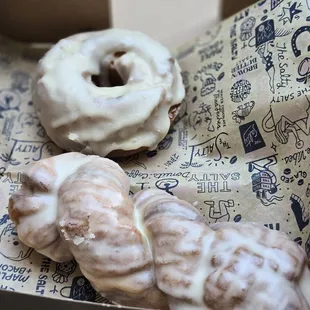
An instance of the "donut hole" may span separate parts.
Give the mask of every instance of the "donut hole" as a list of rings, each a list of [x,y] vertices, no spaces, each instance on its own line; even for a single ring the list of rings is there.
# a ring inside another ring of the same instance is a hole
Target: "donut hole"
[[[117,71],[114,66],[114,61],[112,60],[108,66],[108,67],[101,68],[100,73],[99,75],[92,75],[91,78],[92,83],[98,87],[114,87],[123,86],[126,84],[123,80],[120,75]],[[127,53],[123,51],[119,51],[114,53],[114,58],[119,58],[123,56],[123,55]],[[105,79],[102,77],[106,76],[107,78]]]

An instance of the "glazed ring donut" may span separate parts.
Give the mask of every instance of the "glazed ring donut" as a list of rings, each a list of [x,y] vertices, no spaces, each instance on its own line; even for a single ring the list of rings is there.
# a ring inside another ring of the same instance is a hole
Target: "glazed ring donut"
[[[33,101],[40,120],[50,138],[60,147],[67,150],[112,157],[135,152],[144,149],[153,150],[165,136],[178,112],[179,106],[185,95],[179,65],[166,48],[142,33],[125,30],[110,29],[105,31],[91,32],[74,35],[60,41],[40,60],[33,86]]]

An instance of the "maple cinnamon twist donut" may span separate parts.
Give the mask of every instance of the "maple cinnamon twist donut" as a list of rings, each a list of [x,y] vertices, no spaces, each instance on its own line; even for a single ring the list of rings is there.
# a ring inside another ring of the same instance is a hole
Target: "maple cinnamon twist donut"
[[[127,305],[165,309],[167,305],[166,296],[157,288],[152,257],[144,237],[135,225],[134,207],[129,194],[129,181],[123,170],[114,162],[108,159],[97,156],[78,153],[68,153],[39,161],[26,170],[22,176],[22,188],[9,199],[9,213],[12,220],[16,225],[19,238],[22,242],[57,262],[69,261],[74,257],[83,273],[97,291],[106,297]]]
[[[110,30],[77,34],[61,40],[40,60],[33,86],[33,101],[39,118],[49,137],[60,147],[67,150],[112,157],[131,154],[142,149],[153,150],[168,132],[171,124],[178,113],[180,105],[185,95],[179,65],[167,49],[157,42],[142,33],[127,30],[109,29]]]
[[[310,273],[305,251],[285,234],[253,223],[224,223],[208,226],[197,209],[190,204],[161,190],[150,189],[136,193],[132,199],[129,195],[129,181],[122,169],[115,163],[108,159],[76,153],[68,153],[35,163],[24,173],[22,179],[23,187],[10,198],[9,209],[10,217],[16,225],[20,240],[38,251],[57,261],[76,259],[82,272],[102,295],[126,305],[160,309],[181,310],[185,309],[210,310],[247,310],[251,309],[310,310]]]
[[[208,227],[203,218],[195,208],[188,203],[166,193],[155,190],[146,190],[138,193],[134,196],[135,207],[140,214],[141,226],[150,241],[156,273],[157,285],[168,297],[169,305],[171,310],[195,309],[222,310],[248,310],[252,309],[263,310],[288,310],[292,309],[305,310],[310,310],[310,273],[305,252],[299,245],[289,239],[286,234],[251,223],[222,223]]]

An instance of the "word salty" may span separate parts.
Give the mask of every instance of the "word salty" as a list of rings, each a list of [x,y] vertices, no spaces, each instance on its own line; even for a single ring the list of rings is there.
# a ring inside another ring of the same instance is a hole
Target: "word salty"
[[[296,94],[295,92],[294,94],[293,92],[285,95],[274,96],[270,103],[277,103],[289,101],[302,96],[310,92],[310,87],[306,87],[303,89],[297,90]]]
[[[211,174],[204,173],[199,179],[196,174],[192,174],[191,178],[187,181],[196,181],[197,183],[197,193],[202,193],[223,192],[231,192],[231,190],[228,185],[228,181],[236,181],[240,179],[240,175],[237,171],[232,173],[209,173]]]
[[[232,76],[234,78],[241,76],[245,74],[253,71],[257,69],[258,69],[258,65],[257,58],[255,57],[250,56],[237,62],[236,66],[231,70]]]
[[[277,55],[279,63],[280,78],[280,82],[278,83],[277,84],[277,89],[284,88],[286,88],[289,84],[289,82],[291,82],[290,76],[291,78],[291,74],[287,73],[286,70],[288,67],[288,63],[285,61],[287,56],[286,53],[288,52],[286,46],[285,42],[281,47],[278,42],[276,46],[277,50]]]
[[[29,279],[30,275],[26,276],[25,273],[27,269],[24,267],[17,267],[12,265],[6,264],[0,264],[0,279],[8,281],[18,282],[22,282],[23,283],[25,282]]]
[[[41,273],[39,275],[36,286],[36,290],[35,292],[41,295],[44,295],[45,290],[48,277],[48,275],[47,275],[49,272],[51,263],[51,259],[47,258],[48,257],[43,257],[43,258],[40,270]]]
[[[234,173],[203,173],[202,176],[198,177],[197,178],[197,173],[193,173],[189,179],[188,180],[189,182],[194,180],[195,181],[216,181],[221,180],[225,181],[230,180],[236,181],[240,179],[240,173],[236,172],[232,172]]]

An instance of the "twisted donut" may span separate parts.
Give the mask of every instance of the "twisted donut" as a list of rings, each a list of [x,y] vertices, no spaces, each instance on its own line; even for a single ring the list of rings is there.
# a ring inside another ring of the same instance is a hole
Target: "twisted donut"
[[[9,216],[16,225],[19,238],[22,242],[58,262],[69,261],[74,257],[78,263],[82,272],[96,289],[105,296],[118,301],[126,305],[132,305],[132,299],[135,306],[159,308],[164,309],[167,304],[165,295],[157,288],[151,253],[148,249],[144,237],[134,225],[134,207],[129,195],[129,180],[121,168],[114,161],[96,156],[89,156],[78,153],[67,153],[43,160],[34,164],[23,173],[22,180],[23,184],[21,190],[11,197],[9,203]]]
[[[67,150],[112,157],[136,152],[142,149],[155,149],[160,141],[165,137],[172,122],[178,113],[180,104],[185,95],[179,65],[166,48],[142,33],[116,29],[110,29],[105,31],[91,32],[74,35],[60,41],[40,60],[33,86],[33,101],[39,118],[49,137],[60,147]]]
[[[23,174],[23,188],[11,197],[9,205],[9,215],[16,225],[20,240],[29,246],[57,261],[70,260],[73,256],[79,264],[82,272],[101,294],[124,304],[154,308],[180,310],[186,309],[233,310],[265,309],[289,310],[310,310],[310,273],[305,252],[299,245],[289,239],[286,234],[249,223],[224,223],[208,227],[195,207],[163,191],[152,189],[138,192],[131,200],[129,196],[129,183],[125,174],[117,164],[107,159],[75,153],[68,153],[36,163]]]
[[[154,262],[156,272],[157,284],[160,290],[167,294],[170,308],[178,310],[184,309],[233,310],[267,309],[287,310],[291,309],[310,310],[310,274],[305,253],[301,247],[289,239],[286,234],[250,223],[227,223],[215,224],[211,228],[206,225],[203,218],[193,206],[164,192],[160,193],[156,190],[147,190],[137,193],[134,197],[135,208],[139,211],[143,224],[143,228],[151,241]]]

